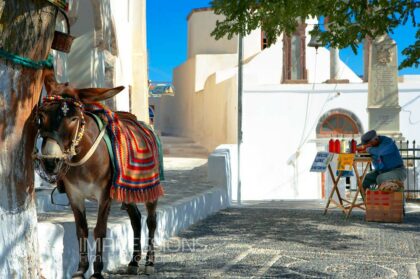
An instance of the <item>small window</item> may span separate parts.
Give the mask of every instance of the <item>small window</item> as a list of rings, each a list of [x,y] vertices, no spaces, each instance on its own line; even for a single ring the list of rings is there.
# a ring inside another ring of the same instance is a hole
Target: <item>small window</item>
[[[268,47],[268,42],[266,34],[264,31],[261,31],[261,50],[263,50]]]
[[[294,33],[290,36],[284,35],[283,40],[283,83],[307,83],[306,56],[306,38],[305,34],[306,24],[300,24]]]
[[[339,113],[335,113],[330,115],[321,122],[319,133],[319,136],[323,136],[340,135],[346,135],[350,136],[359,134],[359,130],[355,121],[347,115]]]
[[[303,63],[301,63],[302,51],[302,43],[300,37],[297,35],[293,35],[291,38],[291,60],[290,79],[292,80],[296,80],[303,79]]]

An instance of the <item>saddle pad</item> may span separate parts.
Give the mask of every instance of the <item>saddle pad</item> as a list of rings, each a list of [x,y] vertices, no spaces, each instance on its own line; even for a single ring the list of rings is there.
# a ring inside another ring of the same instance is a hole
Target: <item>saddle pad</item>
[[[163,179],[163,166],[161,158],[162,156],[159,139],[152,129],[142,122],[139,122],[134,115],[126,113],[116,113],[99,103],[92,103],[85,105],[85,110],[98,116],[107,124],[107,131],[110,136],[114,153],[114,164],[113,181],[110,193],[112,199],[127,203],[134,203],[154,201],[164,194],[163,188],[160,181]]]

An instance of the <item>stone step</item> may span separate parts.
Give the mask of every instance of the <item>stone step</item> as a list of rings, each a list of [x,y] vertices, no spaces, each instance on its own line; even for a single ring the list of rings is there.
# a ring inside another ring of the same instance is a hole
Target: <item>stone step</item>
[[[169,157],[176,157],[189,158],[187,157],[196,158],[207,158],[208,156],[208,152],[205,150],[198,150],[200,149],[195,150],[182,148],[173,148],[169,149],[164,149],[164,156]]]
[[[209,153],[206,148],[194,142],[190,138],[176,137],[170,137],[164,136],[166,137],[161,137],[164,154],[165,156],[176,157],[208,158]]]
[[[204,147],[196,143],[163,143],[163,148],[182,148],[196,150],[194,149],[206,150]]]
[[[198,145],[193,144],[195,145],[164,145],[163,148],[164,152],[166,150],[182,150],[180,151],[190,150],[193,152],[198,152],[207,153],[208,155],[208,151],[203,147]]]
[[[160,138],[163,144],[178,143],[193,143],[195,142],[191,139],[186,137],[166,136],[161,136]]]

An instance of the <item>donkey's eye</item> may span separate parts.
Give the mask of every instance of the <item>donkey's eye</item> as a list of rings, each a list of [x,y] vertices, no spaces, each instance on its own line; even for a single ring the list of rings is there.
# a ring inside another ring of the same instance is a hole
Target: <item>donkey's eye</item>
[[[44,116],[41,114],[39,114],[37,118],[36,122],[38,126],[42,126],[40,125],[42,124],[44,120]]]
[[[78,120],[78,117],[73,117],[69,120],[72,122],[74,122]]]

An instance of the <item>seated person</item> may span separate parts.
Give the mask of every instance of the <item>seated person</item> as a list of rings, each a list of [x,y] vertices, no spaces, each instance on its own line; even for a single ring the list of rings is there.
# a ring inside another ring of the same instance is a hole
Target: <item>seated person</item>
[[[400,183],[406,179],[406,171],[398,148],[393,140],[389,137],[378,135],[374,129],[365,133],[362,137],[362,144],[356,147],[358,152],[368,152],[372,157],[372,162],[374,170],[366,175],[363,182],[363,187],[366,191],[372,184],[380,185],[385,182],[390,181],[398,181]]]

